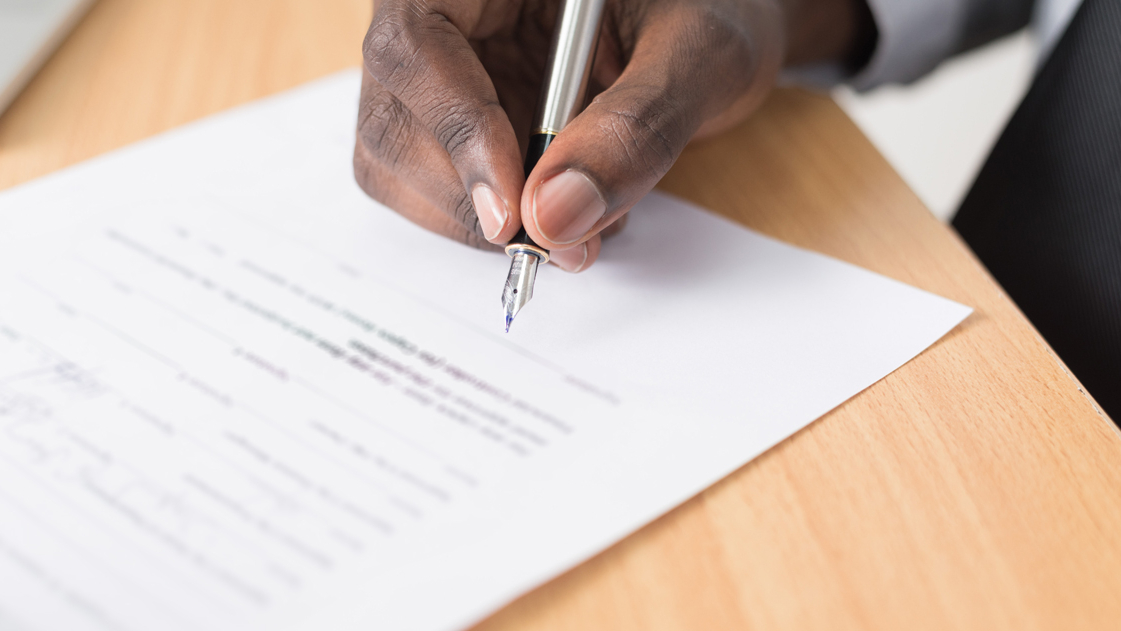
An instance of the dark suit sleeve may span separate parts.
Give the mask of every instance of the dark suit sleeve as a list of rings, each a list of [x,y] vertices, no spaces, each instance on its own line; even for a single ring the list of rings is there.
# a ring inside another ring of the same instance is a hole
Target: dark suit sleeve
[[[960,40],[956,52],[966,51],[1018,30],[1029,23],[1035,2],[1031,0],[974,0],[967,3]]]

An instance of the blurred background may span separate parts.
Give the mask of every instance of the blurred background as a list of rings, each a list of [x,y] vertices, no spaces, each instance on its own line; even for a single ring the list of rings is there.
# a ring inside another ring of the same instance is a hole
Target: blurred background
[[[951,219],[993,144],[1028,87],[1038,58],[1037,34],[1029,29],[954,59],[913,85],[883,87],[861,95],[847,88],[834,89],[834,97],[936,216],[943,220]],[[0,113],[13,99],[90,8],[92,0],[0,0]]]
[[[863,131],[934,214],[944,221],[951,219],[1003,128],[1028,88],[1039,57],[1038,35],[1029,29],[950,60],[916,83],[906,86],[885,86],[863,94],[844,88],[834,89],[834,98]]]

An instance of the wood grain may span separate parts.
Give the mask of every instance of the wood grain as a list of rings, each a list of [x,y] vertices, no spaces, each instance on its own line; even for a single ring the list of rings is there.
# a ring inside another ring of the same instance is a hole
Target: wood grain
[[[1121,437],[952,231],[935,220],[840,110],[825,97],[786,90],[777,92],[751,121],[719,139],[690,147],[660,187],[782,240],[831,255],[975,307],[977,313],[927,352],[712,488],[607,551],[518,600],[479,626],[487,631],[609,629],[1114,629],[1121,618]],[[371,9],[365,0],[102,0],[0,121],[0,188],[11,186],[191,120],[359,63],[360,44]]]

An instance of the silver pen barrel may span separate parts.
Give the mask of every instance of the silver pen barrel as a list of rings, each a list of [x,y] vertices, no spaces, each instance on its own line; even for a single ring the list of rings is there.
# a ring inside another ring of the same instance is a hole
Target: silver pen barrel
[[[553,139],[573,119],[578,115],[584,104],[601,26],[605,0],[562,0],[548,60],[533,131],[531,135],[525,163],[525,174],[527,178]],[[515,316],[531,299],[538,265],[548,262],[549,252],[534,243],[523,227],[505,248],[512,260],[502,297],[507,332]]]
[[[583,107],[600,31],[605,0],[563,0],[551,47],[536,116],[536,123],[533,133],[547,133],[555,135],[577,116]]]

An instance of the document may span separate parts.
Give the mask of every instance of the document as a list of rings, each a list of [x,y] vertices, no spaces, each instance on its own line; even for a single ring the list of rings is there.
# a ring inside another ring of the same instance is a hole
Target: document
[[[847,264],[777,242],[669,197],[654,193],[635,208],[626,232],[608,242],[596,267],[580,276],[542,268],[535,298],[505,335],[499,295],[508,260],[427,234],[365,196],[352,181],[351,166],[359,75],[351,71],[202,121],[0,194],[0,602],[1,629],[230,629],[461,629],[606,547],[715,482],[913,358],[967,317],[968,308]]]

